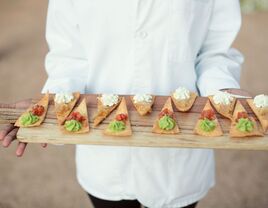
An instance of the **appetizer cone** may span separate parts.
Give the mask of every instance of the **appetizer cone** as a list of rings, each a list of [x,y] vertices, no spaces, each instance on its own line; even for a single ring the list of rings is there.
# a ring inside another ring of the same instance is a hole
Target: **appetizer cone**
[[[259,136],[263,136],[263,135],[260,131],[257,123],[253,117],[249,117],[245,109],[242,105],[240,101],[237,101],[233,115],[233,117],[230,130],[230,136],[233,137],[242,137]]]
[[[253,99],[247,99],[247,102],[250,107],[255,114],[259,120],[263,129],[264,133],[265,132],[268,130],[268,110],[267,106],[266,108],[260,108],[256,107],[254,103],[253,104]]]
[[[54,101],[55,103],[55,111],[58,123],[61,125],[65,122],[66,119],[72,111],[75,105],[79,99],[80,95],[80,93],[79,92],[75,92],[74,94],[73,92],[73,99],[68,103],[58,103]]]
[[[158,118],[155,122],[152,131],[153,133],[164,134],[175,134],[179,133],[179,128],[176,122],[175,114],[173,110],[171,99],[170,97],[169,97],[161,111]]]
[[[194,133],[200,135],[209,137],[213,137],[222,136],[223,134],[220,124],[210,103],[209,100],[208,100],[201,114],[201,116],[198,120],[194,130]]]
[[[213,96],[208,96],[209,99],[211,103],[218,113],[225,117],[230,119],[231,121],[233,117],[233,112],[235,105],[237,99],[234,96],[233,98],[231,102],[229,102],[231,103],[226,105],[222,104],[219,104],[215,103],[214,98],[213,100]]]
[[[104,135],[113,136],[130,136],[132,135],[132,131],[128,112],[125,98],[123,97],[117,109],[116,114],[116,115],[113,121],[111,121],[107,128],[104,131]]]
[[[87,108],[86,99],[84,98],[79,105],[79,106],[74,109],[64,123],[64,124],[65,125],[61,126],[61,130],[65,133],[73,133],[78,134],[85,133],[89,132],[89,125]]]
[[[34,105],[30,107],[21,115],[17,121],[16,120],[15,126],[20,127],[31,127],[40,126],[41,124],[44,120],[46,116],[48,108],[49,100],[49,93],[47,92],[43,98],[37,103]]]
[[[190,110],[194,103],[197,97],[197,93],[191,92],[190,93],[190,97],[189,99],[179,100],[175,98],[173,94],[171,95],[172,101],[173,101],[175,105],[178,110],[178,111],[185,112]]]
[[[105,106],[102,101],[101,98],[102,97],[97,97],[97,109],[98,107],[97,113],[94,117],[93,122],[93,126],[95,127],[99,125],[102,121],[112,113],[119,104],[121,100],[121,99],[119,96],[118,102],[115,104],[111,106]]]
[[[131,100],[138,113],[142,116],[143,116],[151,112],[152,110],[152,106],[154,102],[155,98],[155,96],[152,96],[152,98],[150,102],[146,102],[144,101],[140,102],[136,102],[133,95],[132,97],[131,95]]]

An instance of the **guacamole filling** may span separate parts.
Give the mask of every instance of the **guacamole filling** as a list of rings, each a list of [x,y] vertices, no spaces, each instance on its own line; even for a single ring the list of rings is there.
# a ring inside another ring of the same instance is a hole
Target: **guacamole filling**
[[[21,117],[21,121],[20,119],[22,125],[24,126],[28,126],[33,124],[37,122],[38,120],[39,122],[39,117],[35,115],[32,114],[32,112],[29,112],[27,113]]]
[[[211,132],[212,131],[216,128],[216,124],[215,121],[207,119],[206,117],[205,119],[203,119],[200,123],[200,127],[203,131],[207,132]]]
[[[164,130],[172,130],[175,126],[175,120],[169,116],[168,115],[164,115],[166,116],[161,117],[159,121],[158,122],[159,127]]]
[[[251,121],[247,118],[240,118],[237,123],[236,126],[237,129],[242,132],[249,132],[253,131],[254,125],[252,121]]]
[[[66,121],[64,125],[65,129],[68,131],[72,132],[76,132],[80,130],[81,130],[82,126],[82,125],[79,121],[72,119],[67,121]]]
[[[124,122],[123,121],[119,121],[115,120],[116,121],[113,121],[109,124],[108,129],[113,132],[118,132],[122,131],[126,129],[126,126]]]

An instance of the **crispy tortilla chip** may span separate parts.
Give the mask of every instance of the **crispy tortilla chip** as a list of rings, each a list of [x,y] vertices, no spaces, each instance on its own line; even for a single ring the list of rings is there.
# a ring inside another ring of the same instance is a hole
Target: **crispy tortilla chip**
[[[84,98],[81,102],[71,113],[75,112],[79,112],[83,117],[84,115],[85,120],[83,121],[82,122],[82,127],[79,131],[73,132],[67,131],[64,127],[64,125],[60,127],[60,128],[63,133],[72,134],[80,134],[89,132],[89,127],[88,112],[87,108],[86,99]]]
[[[152,101],[150,103],[144,102],[135,103],[133,97],[135,96],[131,96],[131,100],[138,113],[142,116],[143,116],[151,112],[152,110],[152,106],[154,102],[155,98],[155,96],[152,96]]]
[[[32,127],[40,126],[42,124],[45,119],[47,113],[49,102],[49,92],[47,92],[39,102],[34,105],[37,105],[42,105],[44,108],[44,114],[43,112],[42,116],[39,116],[39,120],[35,123],[31,125],[25,126],[22,125],[21,121],[20,121],[23,116],[32,110],[33,105],[28,108],[19,118],[16,122],[15,125],[17,127],[25,127],[23,128]]]
[[[226,105],[216,104],[213,99],[213,96],[208,96],[209,99],[211,103],[218,113],[231,120],[232,120],[233,111],[235,106],[236,100],[238,100],[234,97],[233,101],[228,105]]]
[[[250,107],[255,114],[259,120],[263,129],[263,130],[265,133],[268,129],[268,110],[266,107],[265,109],[259,108],[256,107],[253,102],[253,99],[247,99],[247,102]]]
[[[100,97],[97,97],[97,106],[98,110],[95,116],[94,117],[93,122],[93,126],[95,127],[97,126],[107,117],[114,111],[121,101],[121,99],[123,98],[119,97],[118,103],[112,106],[104,106],[101,101]]]
[[[104,135],[111,136],[118,136],[122,137],[127,136],[131,136],[132,134],[131,124],[130,123],[129,116],[128,112],[125,98],[123,97],[121,100],[120,104],[117,109],[116,114],[116,115],[121,114],[125,114],[127,115],[127,119],[125,123],[126,125],[126,126],[125,130],[117,132],[114,132],[108,129],[108,127],[103,131]]]
[[[252,132],[243,132],[239,131],[236,127],[237,121],[236,122],[237,118],[238,112],[246,112],[245,108],[243,106],[240,101],[237,101],[233,115],[232,124],[231,122],[230,135],[232,137],[246,137],[259,136],[263,136],[262,132],[259,129],[259,127],[257,123],[253,117],[249,117],[249,121],[250,119],[253,123],[254,127]]]
[[[194,132],[196,134],[203,136],[211,137],[215,137],[222,136],[223,134],[223,132],[219,122],[217,118],[215,114],[215,116],[216,118],[213,120],[216,124],[216,126],[214,130],[210,132],[206,132],[204,131],[200,128],[200,124],[202,121],[203,120],[199,118],[195,127]],[[215,113],[211,105],[209,100],[208,100],[204,108],[203,107],[203,111],[206,110],[211,110]]]
[[[159,120],[159,117],[155,122],[153,126],[152,132],[154,133],[161,134],[178,134],[180,131],[177,123],[175,123],[175,127],[173,129],[169,130],[164,130],[160,128],[158,124]],[[164,106],[161,111],[162,111],[167,108],[169,111],[174,112],[172,105],[171,98],[169,97],[166,102]],[[175,120],[176,122],[176,117]],[[175,114],[174,115],[175,117]]]
[[[62,125],[65,121],[68,116],[69,116],[78,100],[79,100],[80,94],[79,92],[75,92],[74,94],[73,92],[74,99],[70,102],[66,104],[59,104],[55,102],[55,111],[57,119],[59,125]]]
[[[190,110],[194,103],[197,97],[197,94],[193,92],[190,92],[190,98],[186,100],[177,100],[173,95],[173,93],[171,97],[175,105],[178,110],[178,111],[185,112]]]

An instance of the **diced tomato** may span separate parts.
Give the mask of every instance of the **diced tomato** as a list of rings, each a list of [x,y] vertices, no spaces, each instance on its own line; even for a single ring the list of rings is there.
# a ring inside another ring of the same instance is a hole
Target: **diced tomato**
[[[239,120],[241,118],[248,118],[248,114],[245,112],[238,112],[237,115],[237,120]]]
[[[33,106],[31,111],[33,115],[40,116],[42,116],[45,110],[43,106],[41,105],[35,105]]]
[[[203,110],[201,114],[201,118],[200,116],[201,119],[205,119],[205,118],[209,120],[214,120],[215,118],[215,112],[211,109],[207,110]]]
[[[127,114],[118,114],[118,116],[117,114],[115,119],[118,121],[127,121],[125,120],[129,117],[128,116]]]
[[[76,120],[80,122],[84,121],[85,119],[86,118],[79,113],[80,112],[72,112],[71,115],[66,119],[69,120]]]
[[[162,110],[159,114],[159,118],[161,118],[166,115],[172,118],[174,117],[174,113],[168,109],[166,108]]]

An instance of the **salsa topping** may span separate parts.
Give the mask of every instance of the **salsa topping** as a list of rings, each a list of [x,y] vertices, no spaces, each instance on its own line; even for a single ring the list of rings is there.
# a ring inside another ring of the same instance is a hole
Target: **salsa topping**
[[[73,93],[63,92],[59,93],[58,92],[55,96],[54,101],[59,104],[67,104],[71,102],[74,98],[74,97]]]
[[[159,119],[160,119],[165,116],[167,116],[174,119],[174,113],[168,109],[166,108],[162,110],[159,114]]]
[[[207,132],[211,132],[212,131],[216,128],[216,122],[207,118],[204,118],[200,123],[200,127],[203,131]]]
[[[253,131],[254,125],[252,121],[247,118],[240,118],[237,123],[236,126],[237,129],[242,132],[249,132]]]
[[[254,99],[253,102],[256,107],[259,108],[268,108],[268,95],[260,94],[261,95],[257,95]]]
[[[115,120],[117,121],[121,121],[125,122],[127,120],[128,116],[129,115],[125,114],[121,113],[122,114],[117,114]]]
[[[205,119],[211,120],[215,120],[216,116],[215,118],[215,112],[211,109],[207,109],[209,110],[203,110],[201,114],[201,117],[200,118],[204,120]]]
[[[109,124],[108,129],[113,132],[118,132],[122,131],[126,129],[126,126],[124,122],[122,121],[114,120],[116,121],[113,121]]]
[[[178,87],[180,88],[177,88],[173,94],[173,95],[176,100],[187,100],[189,99],[191,95],[189,90],[187,88],[183,87]]]
[[[71,115],[66,119],[69,120],[75,120],[81,123],[82,122],[85,120],[86,120],[85,117],[78,112],[72,112]]]
[[[33,115],[40,116],[42,116],[45,110],[45,108],[41,105],[35,105],[33,106],[31,111]]]
[[[242,118],[248,118],[248,114],[245,112],[238,112],[237,115],[237,120],[241,119]]]
[[[71,132],[75,132],[79,131],[82,127],[82,124],[78,121],[74,119],[70,119],[72,120],[67,120],[64,125],[64,126],[66,130]]]
[[[23,126],[28,126],[33,124],[37,122],[38,120],[39,122],[39,117],[37,115],[33,115],[33,113],[31,112],[27,112],[26,114],[21,117],[20,121]]]
[[[158,122],[159,127],[164,130],[171,130],[175,127],[176,123],[174,119],[168,115],[163,115],[165,116],[162,116]]]
[[[110,107],[116,105],[119,101],[119,96],[114,94],[102,94],[102,96],[100,98],[101,101],[104,106]]]
[[[217,91],[213,97],[213,102],[214,100],[215,104],[224,105],[230,105],[234,99],[234,97],[229,93],[221,91]]]
[[[133,97],[134,103],[139,103],[143,102],[147,103],[151,103],[153,98],[152,95],[148,94],[137,94]]]

